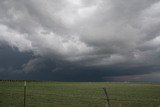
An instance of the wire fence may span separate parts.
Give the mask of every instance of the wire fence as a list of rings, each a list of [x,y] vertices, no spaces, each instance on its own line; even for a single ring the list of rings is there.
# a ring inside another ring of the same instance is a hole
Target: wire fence
[[[57,83],[53,84],[52,82],[45,83],[47,82],[27,82],[27,85],[23,84],[23,82],[0,82],[0,107],[160,107],[160,99],[137,99],[121,97],[121,96],[115,94],[113,93],[117,91],[111,91],[109,88],[107,91],[107,87],[105,88],[94,86],[92,84],[84,85],[80,83],[80,85],[70,84]]]

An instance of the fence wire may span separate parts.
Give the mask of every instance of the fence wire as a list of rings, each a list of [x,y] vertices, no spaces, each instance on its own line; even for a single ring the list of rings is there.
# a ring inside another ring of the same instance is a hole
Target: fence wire
[[[26,90],[26,94],[25,103],[26,101],[25,107],[106,107],[107,99],[105,95],[105,93],[102,86],[97,86],[94,84],[90,83],[86,84],[80,83],[74,83],[68,84],[62,83],[42,82],[27,82]],[[111,88],[106,86],[106,90],[108,93],[108,98],[110,102],[110,107],[160,107],[160,98],[154,99],[149,98],[147,99],[135,99],[126,92],[122,90],[119,90],[115,88],[111,89]],[[24,107],[24,87],[23,82],[11,82],[1,81],[0,84],[0,107]],[[118,91],[123,91],[121,92]]]

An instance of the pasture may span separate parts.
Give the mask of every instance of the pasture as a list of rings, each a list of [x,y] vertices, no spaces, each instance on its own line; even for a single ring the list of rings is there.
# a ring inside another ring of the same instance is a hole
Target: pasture
[[[160,84],[153,84],[131,83],[126,83],[94,82],[49,82],[27,81],[26,94],[26,102],[25,107],[105,107],[106,101],[106,97],[104,92],[103,89],[105,87],[107,91],[109,99],[110,105],[110,107],[160,107]],[[0,107],[24,107],[24,82],[22,81],[0,81]]]

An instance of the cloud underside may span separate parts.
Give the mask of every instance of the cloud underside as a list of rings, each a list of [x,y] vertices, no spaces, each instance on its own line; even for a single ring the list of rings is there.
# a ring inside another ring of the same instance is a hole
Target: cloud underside
[[[36,71],[45,68],[49,68],[51,72],[64,71],[64,68],[70,70],[71,68],[75,70],[80,69],[84,70],[84,72],[91,71],[99,71],[112,72],[117,70],[112,68],[120,69],[118,74],[144,74],[150,72],[159,71],[160,57],[160,0],[134,0],[130,1],[126,0],[77,0],[39,0],[5,0],[0,2],[0,44],[6,45],[17,49],[21,53],[32,53],[33,55],[28,62],[24,62],[21,66],[24,72]],[[46,60],[51,60],[49,66],[46,66]],[[106,74],[101,73],[100,77]],[[36,66],[40,63],[41,67]],[[117,75],[116,71],[113,75]],[[53,65],[54,67],[49,67]]]

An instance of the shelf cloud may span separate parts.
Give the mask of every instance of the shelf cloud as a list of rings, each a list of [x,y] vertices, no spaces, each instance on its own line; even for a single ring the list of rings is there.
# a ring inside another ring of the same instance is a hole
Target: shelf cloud
[[[51,79],[60,77],[61,78],[56,80],[66,80],[63,78],[70,78],[70,81],[74,80],[77,76],[83,76],[79,80],[89,81],[88,78],[93,77],[92,80],[101,80],[108,76],[121,76],[130,75],[126,77],[134,75],[147,75],[159,72],[160,56],[160,0],[134,0],[130,1],[126,0],[73,0],[5,0],[0,2],[0,46],[3,51],[0,55],[0,58],[4,57],[5,51],[11,50],[11,56],[15,56],[12,54],[22,54],[21,59],[26,61],[20,63],[17,69],[15,65],[10,63],[8,58],[4,59],[11,65],[7,65],[14,70],[10,70],[0,63],[0,73],[7,73],[5,78],[9,78],[9,73],[13,72],[24,73],[24,75],[37,75],[33,79],[37,76],[43,79],[42,73],[47,78]],[[17,60],[20,56],[16,56]],[[15,59],[14,63],[18,63]],[[4,79],[0,75],[0,79]],[[53,76],[48,77],[51,74]]]

